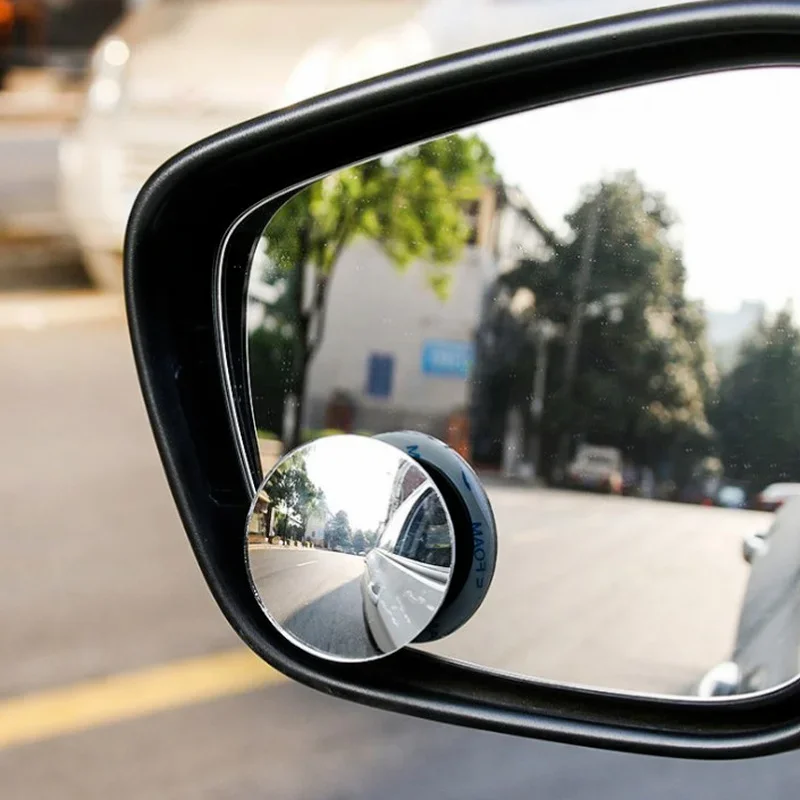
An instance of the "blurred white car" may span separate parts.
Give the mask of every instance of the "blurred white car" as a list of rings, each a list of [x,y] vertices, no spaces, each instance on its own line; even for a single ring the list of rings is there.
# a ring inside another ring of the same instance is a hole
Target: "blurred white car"
[[[95,282],[108,290],[122,289],[121,255],[126,222],[135,197],[150,174],[165,160],[197,140],[229,126],[325,91],[329,86],[349,82],[349,75],[369,68],[355,68],[340,56],[368,34],[409,20],[422,5],[422,0],[152,0],[139,3],[98,45],[94,54],[82,117],[62,143],[60,154],[60,201],[63,212],[78,241],[88,271]],[[414,41],[402,43],[413,57]],[[427,58],[427,51],[419,51],[419,61]]]
[[[411,493],[398,507],[389,520],[376,545],[366,556],[362,585],[362,593],[365,622],[373,641],[382,652],[390,652],[410,641],[430,623],[444,599],[451,571],[451,529],[442,505],[430,482],[425,482]]]
[[[567,484],[579,488],[603,491],[616,494],[621,494],[623,487],[623,461],[621,453],[618,449],[611,447],[603,447],[587,445],[581,445],[567,470]]]
[[[334,88],[460,50],[584,20],[659,5],[651,0],[395,0],[142,0],[100,44],[94,54],[84,113],[61,147],[61,208],[79,243],[88,272],[99,286],[117,291],[122,287],[121,256],[125,225],[135,197],[149,175],[168,158],[196,140],[237,123]]]

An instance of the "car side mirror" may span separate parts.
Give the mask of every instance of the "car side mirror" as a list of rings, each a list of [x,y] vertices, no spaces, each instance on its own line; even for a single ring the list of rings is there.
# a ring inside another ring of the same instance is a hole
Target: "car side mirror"
[[[715,676],[707,699],[688,689],[715,663],[728,663],[744,588],[737,525],[750,524],[747,511],[683,508],[692,538],[663,522],[678,506],[651,499],[594,496],[610,481],[603,469],[589,473],[583,495],[545,488],[563,473],[582,435],[636,437],[629,449],[647,462],[637,493],[652,499],[674,494],[662,467],[696,441],[704,455],[715,444],[701,406],[706,378],[691,371],[706,358],[695,337],[697,307],[683,295],[683,261],[670,236],[671,215],[662,197],[627,173],[580,192],[588,177],[577,168],[618,140],[617,113],[582,117],[577,109],[620,101],[639,125],[632,143],[646,146],[654,128],[676,122],[668,146],[684,163],[719,106],[720,86],[771,135],[794,127],[763,120],[780,102],[751,113],[746,101],[789,96],[800,54],[800,7],[792,3],[721,2],[686,5],[571,27],[458,54],[330,93],[223,131],[177,154],[152,176],[134,203],[125,243],[125,290],[132,342],[143,395],[165,471],[196,558],[220,610],[250,649],[292,679],[344,699],[445,722],[553,741],[671,756],[736,759],[800,746],[800,685],[793,674],[756,694],[739,695],[736,665]],[[547,223],[523,184],[526,156],[538,153],[541,169],[524,178],[545,207],[557,195],[543,190],[548,169],[554,186],[576,185],[569,231]],[[635,394],[610,383],[608,361],[622,349],[626,367],[651,360],[657,365]],[[575,410],[590,394],[627,417],[614,427]],[[773,152],[773,139],[736,149],[736,158]],[[696,658],[664,679],[656,659]],[[752,536],[741,547],[748,562],[763,550],[763,537]],[[660,266],[645,288],[634,283],[652,263]],[[422,485],[432,499],[421,511],[414,494]],[[288,582],[282,569],[319,571]],[[674,544],[692,539],[696,559]],[[764,89],[771,80],[787,82],[783,92]],[[636,236],[612,227],[627,218]],[[519,231],[507,248],[499,232]],[[568,260],[568,269],[550,269],[556,257]],[[592,521],[578,531],[573,512]],[[725,625],[706,616],[724,609]],[[522,653],[522,667],[501,659]],[[719,137],[702,157],[718,152]]]

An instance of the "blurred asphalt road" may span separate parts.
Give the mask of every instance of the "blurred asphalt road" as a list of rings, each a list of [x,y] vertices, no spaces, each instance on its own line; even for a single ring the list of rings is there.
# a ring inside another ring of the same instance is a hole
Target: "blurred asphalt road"
[[[206,591],[172,505],[146,422],[133,371],[125,326],[113,313],[86,323],[43,312],[36,326],[0,326],[0,416],[2,519],[0,546],[0,608],[4,609],[0,662],[0,735],[15,697],[186,658],[235,650],[240,647]],[[282,680],[270,680],[261,688],[149,714],[144,694],[140,717],[0,749],[0,795],[5,800],[48,798],[287,799],[401,798],[615,800],[795,798],[800,777],[800,760],[795,754],[733,764],[673,761],[584,750],[453,728],[344,703]],[[759,515],[554,492],[496,488],[492,492],[504,540],[494,590],[471,626],[440,645],[442,650],[522,668],[596,670],[596,676],[684,686],[698,677],[696,670],[728,648],[745,572],[739,559],[740,533],[764,524]],[[704,615],[722,615],[716,633],[703,626]]]
[[[253,579],[262,599],[276,621],[303,642],[317,649],[347,657],[371,657],[380,654],[369,638],[362,610],[361,577],[365,571],[363,558],[349,554],[299,548],[266,547],[255,545],[249,548],[249,561]]]

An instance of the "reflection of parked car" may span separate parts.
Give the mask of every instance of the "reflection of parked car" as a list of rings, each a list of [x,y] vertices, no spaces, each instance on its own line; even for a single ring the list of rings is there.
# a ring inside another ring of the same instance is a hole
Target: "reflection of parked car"
[[[407,642],[426,627],[441,604],[449,580],[451,559],[451,530],[446,514],[437,493],[427,481],[401,503],[388,522],[375,547],[366,555],[362,589],[365,619],[369,632],[378,648],[383,651],[395,650],[400,643]]]
[[[739,508],[743,509],[747,507],[747,492],[742,486],[732,483],[725,483],[720,486],[717,491],[714,500],[715,505],[726,508]]]
[[[698,691],[701,696],[720,696],[752,692],[773,687],[796,677],[798,670],[798,653],[800,649],[800,497],[787,502],[767,531],[749,534],[742,543],[742,555],[752,566],[741,609],[733,654],[730,660],[718,665],[708,672],[701,682]]]
[[[767,511],[777,511],[790,498],[800,495],[800,483],[774,483],[765,488],[756,498],[755,506],[760,510]]]
[[[697,504],[707,506],[717,506],[727,508],[739,508],[744,509],[749,507],[747,483],[713,477],[697,482],[690,483],[681,490],[678,498],[681,502]]]
[[[616,494],[621,494],[623,487],[623,464],[621,452],[617,448],[582,445],[578,449],[575,458],[567,469],[566,482],[568,486],[586,489],[598,490]]]

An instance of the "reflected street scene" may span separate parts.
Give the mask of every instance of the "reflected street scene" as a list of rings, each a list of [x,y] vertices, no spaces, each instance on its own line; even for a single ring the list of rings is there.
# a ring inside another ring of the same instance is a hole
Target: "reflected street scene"
[[[441,439],[470,463],[486,488],[498,522],[498,559],[491,590],[472,620],[446,638],[413,646],[496,669],[559,682],[664,695],[713,697],[764,690],[798,676],[800,517],[791,508],[800,491],[800,286],[792,270],[800,170],[793,138],[799,113],[782,99],[797,93],[800,71],[769,68],[705,75],[617,91],[508,116],[386,154],[310,183],[267,217],[251,263],[247,318],[253,433],[264,474],[284,452],[335,433],[377,434],[407,428]]]
[[[495,121],[421,149],[427,171],[397,152],[382,163],[404,167],[400,174],[363,165],[365,180],[317,187],[284,211],[314,235],[308,260],[280,217],[258,221],[247,314],[255,434],[265,477],[286,453],[334,432],[368,434],[410,428],[445,440],[474,466],[490,497],[501,537],[496,574],[484,605],[461,631],[419,648],[526,675],[645,692],[716,696],[774,686],[798,673],[800,594],[800,416],[797,264],[799,71],[767,68],[640,87]],[[550,744],[462,729],[348,703],[285,679],[244,647],[217,607],[189,550],[141,400],[120,291],[125,227],[135,195],[163,161],[206,135],[358,79],[478,45],[661,3],[651,0],[0,0],[0,427],[3,512],[0,594],[4,612],[0,684],[1,799],[390,800],[433,798],[529,800],[531,794],[568,800],[740,800],[766,793],[777,800],[795,800],[800,768],[795,754],[732,763],[673,761]],[[365,653],[382,637],[364,620],[368,570],[409,563],[381,556],[368,523],[344,505],[351,527],[349,543],[308,526],[304,548],[288,515],[278,515],[267,537],[263,512],[250,518],[250,565],[287,619],[344,585],[351,593],[337,608]],[[309,348],[297,348],[297,276],[303,274]],[[425,569],[397,571],[432,592],[444,547]],[[666,280],[664,239],[681,254],[686,281]],[[651,214],[651,194],[661,194],[673,217]],[[566,352],[575,352],[575,383],[566,387]],[[591,245],[591,200],[598,199],[598,234]],[[708,392],[683,391],[706,372]],[[348,198],[365,213],[338,216]],[[487,149],[460,147],[474,133]],[[579,291],[580,264],[592,266]],[[186,285],[187,298],[209,287]]]
[[[333,436],[310,443],[284,457],[261,485],[248,521],[247,552],[251,580],[266,614],[291,638],[303,647],[339,660],[368,660],[391,652],[410,643],[428,626],[444,600],[450,579],[453,553],[453,526],[440,493],[428,475],[404,452],[386,443],[360,436]]]

